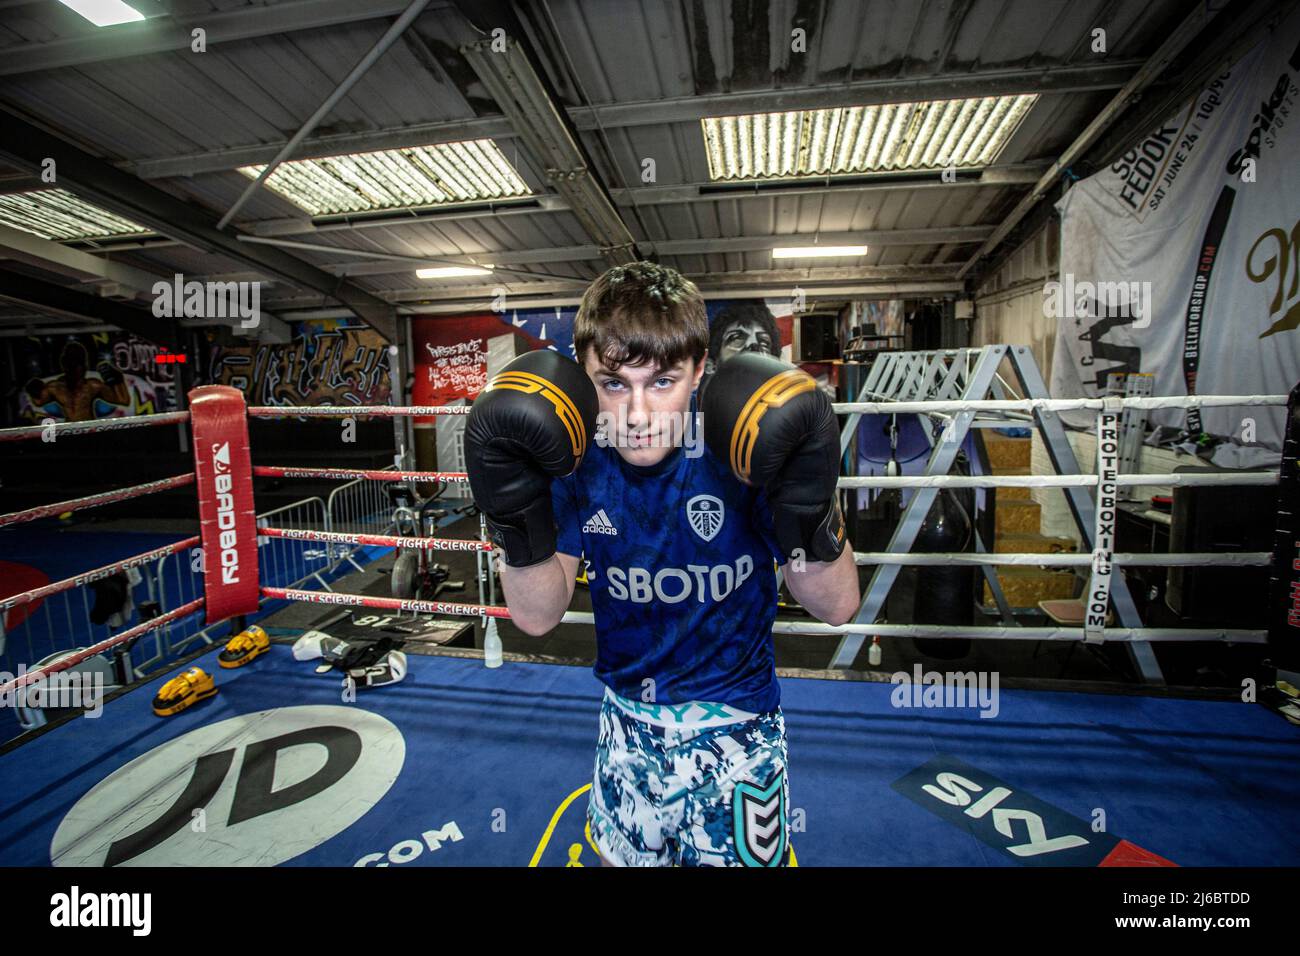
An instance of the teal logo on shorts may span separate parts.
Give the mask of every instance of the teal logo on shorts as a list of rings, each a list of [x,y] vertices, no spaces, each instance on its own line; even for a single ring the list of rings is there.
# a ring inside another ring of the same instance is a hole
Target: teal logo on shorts
[[[746,866],[761,867],[778,867],[785,859],[787,850],[786,813],[783,771],[775,777],[770,785],[762,789],[752,784],[741,782],[736,784],[733,794],[734,836],[738,855]]]

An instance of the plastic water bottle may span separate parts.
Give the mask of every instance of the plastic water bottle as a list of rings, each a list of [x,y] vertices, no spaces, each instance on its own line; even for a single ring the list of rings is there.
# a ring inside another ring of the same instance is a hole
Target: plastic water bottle
[[[869,650],[868,659],[870,666],[875,667],[880,666],[882,659],[882,650],[879,635],[873,637]]]
[[[503,661],[502,652],[502,644],[498,632],[496,617],[489,617],[486,624],[484,647],[484,658],[485,666],[489,668],[496,668],[502,666]]]

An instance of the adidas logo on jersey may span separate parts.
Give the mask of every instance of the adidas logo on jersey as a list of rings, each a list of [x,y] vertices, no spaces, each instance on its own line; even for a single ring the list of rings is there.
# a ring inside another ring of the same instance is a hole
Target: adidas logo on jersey
[[[583,526],[582,531],[586,533],[617,535],[618,533],[603,508],[592,515]]]

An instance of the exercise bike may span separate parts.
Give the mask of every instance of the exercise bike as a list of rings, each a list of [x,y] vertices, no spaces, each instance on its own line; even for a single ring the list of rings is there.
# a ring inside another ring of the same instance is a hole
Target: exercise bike
[[[447,566],[436,561],[429,549],[413,548],[400,548],[390,573],[391,591],[393,597],[401,599],[436,600],[445,591],[464,591],[465,580],[449,580],[450,572]],[[393,518],[397,537],[434,537],[439,520],[451,514],[465,514],[475,509],[473,503],[451,509],[439,507],[439,498],[445,486],[440,483],[438,491],[421,502],[411,486],[400,482],[387,485],[388,495],[393,504]]]

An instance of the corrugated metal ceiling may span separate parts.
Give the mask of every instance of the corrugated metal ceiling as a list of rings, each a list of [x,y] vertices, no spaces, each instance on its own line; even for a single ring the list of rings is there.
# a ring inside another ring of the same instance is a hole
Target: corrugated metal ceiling
[[[526,32],[562,102],[572,110],[595,169],[636,241],[668,263],[695,275],[770,273],[775,266],[764,248],[709,250],[699,240],[801,238],[866,232],[992,226],[1109,99],[1122,79],[1090,84],[1088,71],[1116,64],[1113,76],[1127,77],[1187,12],[1183,0],[928,0],[919,3],[878,0],[552,0],[520,7]],[[390,18],[376,17],[211,45],[205,54],[176,50],[0,75],[0,100],[128,171],[150,161],[179,158],[203,171],[148,181],[219,216],[236,201],[248,181],[234,169],[250,159],[222,159],[221,150],[283,144],[385,31]],[[368,71],[303,145],[343,135],[391,145],[411,127],[409,146],[490,135],[541,202],[345,228],[312,223],[304,211],[264,188],[240,211],[237,228],[314,243],[407,256],[503,255],[520,268],[590,279],[605,265],[577,217],[559,201],[540,163],[514,134],[458,49],[480,34],[450,3],[436,3]],[[845,88],[878,98],[880,84],[946,83],[956,97],[967,81],[998,71],[1023,71],[1017,92],[1041,94],[995,162],[999,168],[1031,164],[1013,185],[939,188],[931,181],[859,182],[824,190],[711,192],[700,116],[785,109],[781,96],[815,87],[840,98]],[[95,29],[55,3],[22,3],[0,7],[0,54],[92,38]],[[437,285],[416,280],[409,262],[374,264],[340,255],[293,249],[293,254],[385,297]],[[935,235],[920,241],[872,243],[862,267],[940,266],[962,262],[976,246]],[[231,260],[166,244],[118,252],[116,258],[156,271],[215,275],[244,270]],[[183,25],[202,25],[205,16],[253,16],[277,5],[231,0],[194,0],[183,5]],[[319,296],[281,281],[272,291],[269,309]],[[1039,79],[1070,68],[1079,72],[1078,89],[1040,88]],[[1090,31],[1098,25],[1108,31],[1105,57],[1092,53]],[[845,266],[787,271],[813,279]],[[806,53],[792,50],[792,30],[803,30]],[[448,130],[445,140],[429,139],[429,127]]]

